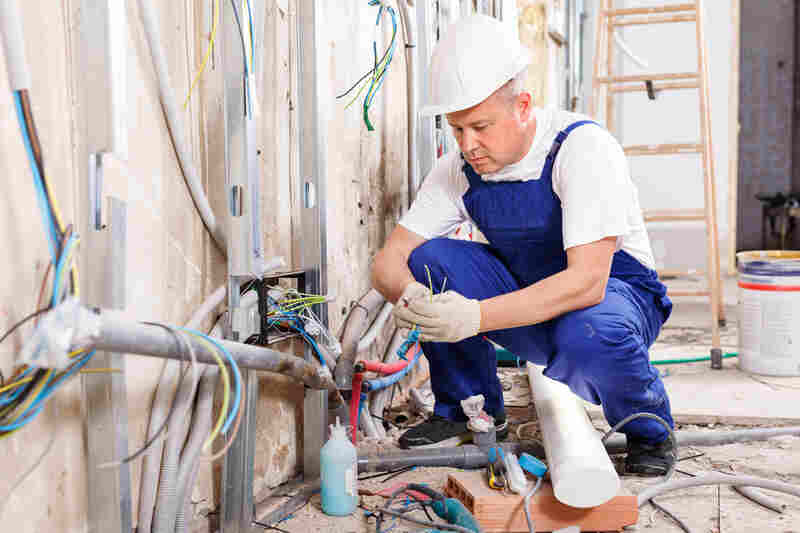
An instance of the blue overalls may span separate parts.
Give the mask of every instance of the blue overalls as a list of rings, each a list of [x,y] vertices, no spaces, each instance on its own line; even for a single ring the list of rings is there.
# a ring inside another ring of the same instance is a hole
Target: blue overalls
[[[575,394],[595,404],[602,404],[606,418],[612,426],[630,414],[642,411],[654,413],[673,425],[668,398],[658,372],[649,362],[648,348],[655,340],[672,307],[665,288],[653,270],[647,268],[621,249],[615,253],[604,300],[600,304],[567,313],[540,324],[488,332],[487,336],[521,358],[545,366],[545,375],[568,385]],[[430,271],[433,287],[440,287],[446,276],[448,288],[469,298],[481,300],[518,290],[565,269],[568,264],[563,242],[561,204],[552,187],[553,164],[562,143],[573,129],[592,121],[578,121],[559,133],[549,153],[540,179],[514,182],[485,182],[466,161],[463,168],[470,185],[463,198],[468,214],[491,244],[442,238],[429,239],[410,254],[408,265],[415,279],[427,286],[426,264]],[[487,413],[498,414],[504,411],[502,389],[497,375],[495,349],[479,335],[454,343],[423,343],[422,348],[430,363],[431,383],[436,400],[435,413],[452,420],[466,420],[459,401],[473,394],[484,394]],[[654,420],[641,418],[627,424],[621,431],[646,442],[657,443],[667,437],[666,430]]]

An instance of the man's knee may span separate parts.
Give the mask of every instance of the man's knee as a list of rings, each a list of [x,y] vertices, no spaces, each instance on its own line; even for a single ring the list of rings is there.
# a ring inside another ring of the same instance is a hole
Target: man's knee
[[[623,313],[611,309],[602,304],[568,313],[558,319],[553,331],[553,342],[556,352],[569,357],[580,358],[588,363],[594,360],[602,359],[602,354],[623,353],[632,349],[637,350],[642,343],[640,336],[637,332],[632,320]]]
[[[408,266],[417,281],[427,284],[427,272],[425,268],[427,266],[431,272],[443,270],[448,270],[447,265],[452,259],[454,252],[464,242],[448,238],[434,238],[427,241],[420,245],[411,252],[408,262]]]

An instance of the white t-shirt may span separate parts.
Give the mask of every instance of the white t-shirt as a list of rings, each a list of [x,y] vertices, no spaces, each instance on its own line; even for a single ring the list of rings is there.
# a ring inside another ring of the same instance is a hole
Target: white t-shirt
[[[638,192],[630,177],[627,159],[619,143],[605,128],[592,124],[586,124],[572,130],[562,145],[553,167],[552,186],[562,205],[564,249],[597,241],[607,237],[617,236],[617,249],[624,250],[648,268],[654,268],[654,260],[638,199]],[[447,235],[463,222],[472,222],[461,198],[470,185],[462,169],[463,163],[459,152],[452,152],[439,159],[424,181],[410,209],[400,220],[401,226],[427,239]],[[486,181],[525,181],[540,178],[547,156],[558,133],[575,121],[590,119],[584,115],[553,109],[536,108],[534,112],[537,120],[535,137],[529,152],[521,161],[481,177]]]

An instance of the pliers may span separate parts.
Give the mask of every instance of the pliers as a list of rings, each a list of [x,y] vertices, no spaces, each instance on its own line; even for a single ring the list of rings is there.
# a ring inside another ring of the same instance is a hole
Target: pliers
[[[491,489],[503,491],[507,488],[507,482],[502,448],[494,446],[488,450],[487,479]]]

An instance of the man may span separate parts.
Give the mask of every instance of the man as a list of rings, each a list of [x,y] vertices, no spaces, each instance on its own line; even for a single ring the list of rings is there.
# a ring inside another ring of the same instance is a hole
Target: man
[[[469,436],[459,401],[476,393],[486,396],[485,411],[494,416],[500,438],[508,433],[494,349],[484,335],[523,359],[546,366],[545,375],[568,385],[579,397],[602,406],[611,425],[634,413],[649,411],[673,426],[669,402],[658,373],[649,363],[648,350],[671,311],[671,303],[653,268],[654,261],[626,159],[618,142],[603,128],[580,115],[557,110],[534,109],[522,82],[529,59],[520,43],[495,19],[475,14],[454,24],[437,44],[432,59],[430,104],[422,113],[444,114],[462,151],[442,157],[424,181],[417,198],[374,261],[373,283],[395,306],[395,319],[400,327],[417,327],[430,368],[436,403],[433,418],[407,431],[399,440],[403,447],[446,445]],[[675,460],[666,429],[656,420],[638,417],[620,430],[628,436],[627,471],[647,475],[662,475]],[[472,221],[487,239],[489,244],[444,238],[464,221]],[[430,297],[428,275],[436,294],[446,282],[446,292]]]

